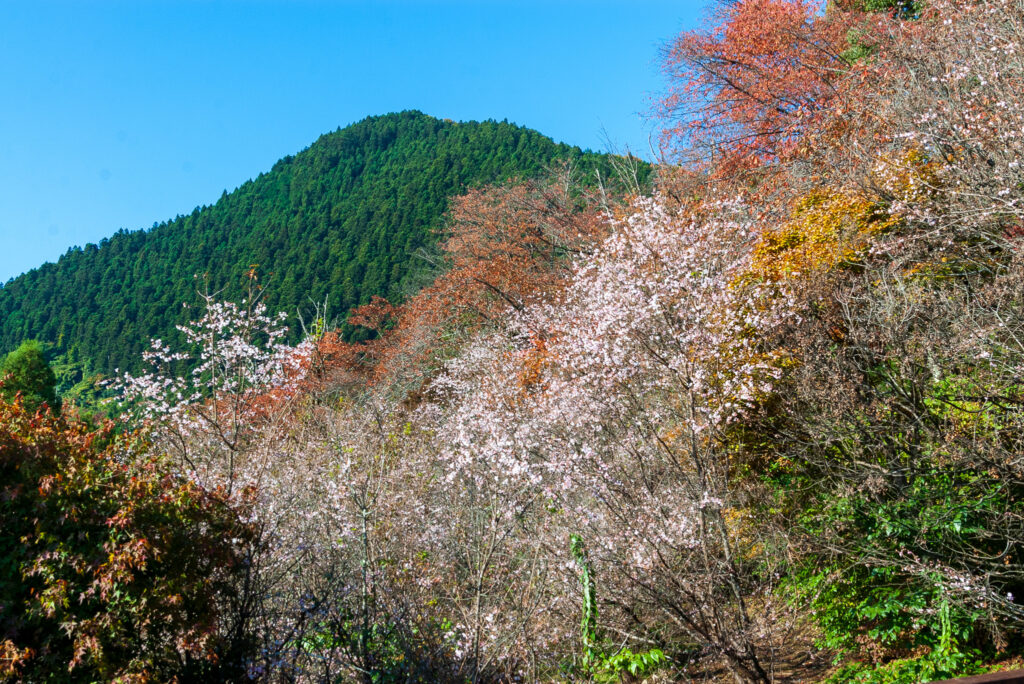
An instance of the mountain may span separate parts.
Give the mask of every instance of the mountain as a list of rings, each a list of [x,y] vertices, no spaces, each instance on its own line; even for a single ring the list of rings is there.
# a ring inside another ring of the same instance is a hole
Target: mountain
[[[97,244],[72,248],[59,259],[14,278],[0,288],[0,353],[11,350],[28,337],[48,342],[67,358],[85,360],[94,371],[136,368],[150,337],[176,338],[175,325],[189,319],[198,288],[222,292],[222,298],[240,299],[249,285],[248,272],[254,268],[265,289],[264,300],[270,309],[294,313],[328,297],[332,313],[343,313],[379,294],[395,301],[415,288],[424,267],[413,255],[431,244],[442,222],[448,199],[469,187],[535,176],[560,160],[575,160],[584,168],[606,165],[606,157],[555,142],[535,131],[504,122],[453,122],[410,111],[369,118],[323,136],[302,152],[279,160],[272,169],[222,197],[216,203],[146,230],[121,231]]]

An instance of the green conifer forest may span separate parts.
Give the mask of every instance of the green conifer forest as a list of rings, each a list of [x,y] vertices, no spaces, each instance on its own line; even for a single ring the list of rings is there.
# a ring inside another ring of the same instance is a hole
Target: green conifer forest
[[[56,352],[103,374],[137,366],[150,337],[177,339],[175,327],[193,317],[186,305],[198,303],[197,290],[219,292],[227,299],[239,299],[257,276],[268,307],[294,315],[304,307],[327,300],[332,311],[343,313],[376,295],[398,300],[416,288],[427,265],[415,253],[432,246],[449,198],[466,189],[511,179],[533,177],[558,164],[569,161],[591,171],[601,165],[601,157],[554,141],[534,131],[505,122],[452,122],[411,111],[374,117],[324,135],[301,153],[281,159],[272,169],[222,197],[212,206],[202,207],[146,230],[122,231],[99,243],[69,249],[64,256],[7,282],[0,290],[0,352],[11,351],[27,338],[53,343]]]

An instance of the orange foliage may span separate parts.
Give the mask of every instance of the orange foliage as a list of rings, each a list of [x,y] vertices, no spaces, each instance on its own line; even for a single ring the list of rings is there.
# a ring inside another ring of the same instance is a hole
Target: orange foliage
[[[350,313],[348,321],[351,325],[364,327],[379,332],[384,330],[386,325],[393,321],[397,313],[398,309],[384,298],[374,295],[371,299],[370,303],[353,309]]]
[[[531,337],[531,346],[520,352],[520,370],[518,376],[518,384],[524,397],[543,389],[543,385],[546,374],[554,359],[548,345],[548,341],[541,337],[535,335]]]
[[[441,356],[463,336],[485,323],[556,292],[567,281],[570,255],[584,251],[606,232],[606,223],[596,202],[566,182],[534,182],[472,190],[453,201],[448,217],[447,236],[441,244],[445,270],[434,282],[397,308],[378,298],[353,312],[350,322],[383,333],[378,339],[349,348],[339,355],[374,364],[374,380],[396,380],[406,373],[417,375],[420,364],[432,357]]]
[[[663,142],[670,148],[690,147],[712,151],[714,172],[721,174],[783,157],[837,94],[836,85],[849,66],[842,58],[853,17],[852,13],[836,12],[820,15],[820,3],[809,0],[743,0],[723,5],[701,30],[681,33],[666,49],[662,66],[669,80],[670,92],[658,105],[659,114],[671,122],[663,133]]]
[[[0,536],[0,632],[0,680],[40,681],[55,672],[72,671],[71,679],[86,681],[169,681],[185,660],[214,667],[227,645],[219,628],[221,598],[232,599],[236,580],[245,572],[246,545],[253,541],[255,529],[241,521],[221,492],[208,492],[167,472],[160,460],[144,454],[145,445],[133,436],[119,437],[110,422],[97,429],[47,413],[27,412],[19,400],[12,404],[0,403]]]
[[[371,377],[371,369],[368,360],[376,341],[369,343],[354,343],[345,341],[336,331],[328,331],[318,340],[311,356],[308,371],[301,386],[302,393],[318,394],[326,390],[339,390],[365,386]]]

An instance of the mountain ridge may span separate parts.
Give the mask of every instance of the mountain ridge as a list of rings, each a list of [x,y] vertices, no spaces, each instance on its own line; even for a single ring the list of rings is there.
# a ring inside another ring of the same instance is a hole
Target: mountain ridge
[[[116,369],[136,368],[150,337],[176,337],[174,326],[187,320],[189,313],[182,305],[195,301],[197,286],[220,292],[227,298],[243,297],[249,274],[257,273],[265,283],[267,306],[293,314],[310,301],[330,300],[334,313],[342,313],[376,295],[397,299],[416,288],[421,270],[413,262],[413,254],[432,245],[450,197],[472,187],[541,175],[552,164],[568,160],[587,169],[605,166],[607,157],[554,141],[533,130],[505,122],[458,122],[438,119],[414,110],[371,117],[325,134],[297,154],[284,156],[267,171],[223,194],[218,201],[149,228],[118,231],[107,239],[70,249],[57,260],[28,271],[0,286],[0,354],[14,348],[24,339],[35,338],[53,344],[56,352],[89,362],[93,369],[109,374]]]

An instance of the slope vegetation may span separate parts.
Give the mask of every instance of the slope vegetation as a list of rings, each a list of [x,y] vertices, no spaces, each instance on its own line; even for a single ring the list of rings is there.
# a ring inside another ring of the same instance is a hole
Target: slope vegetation
[[[459,123],[439,120],[416,111],[370,118],[323,136],[303,152],[278,161],[270,171],[222,196],[216,203],[147,230],[121,231],[97,245],[71,249],[58,260],[13,279],[0,288],[0,351],[10,351],[26,338],[39,338],[104,372],[135,367],[150,337],[176,338],[175,326],[192,317],[182,304],[196,301],[196,289],[223,290],[223,297],[240,299],[248,286],[253,268],[265,290],[265,301],[271,309],[290,312],[329,297],[332,311],[344,312],[376,295],[398,299],[415,287],[417,269],[423,267],[412,255],[433,242],[435,229],[441,226],[448,198],[472,187],[537,175],[561,160],[573,160],[586,167],[601,163],[600,157],[554,141],[532,130],[494,121]]]

